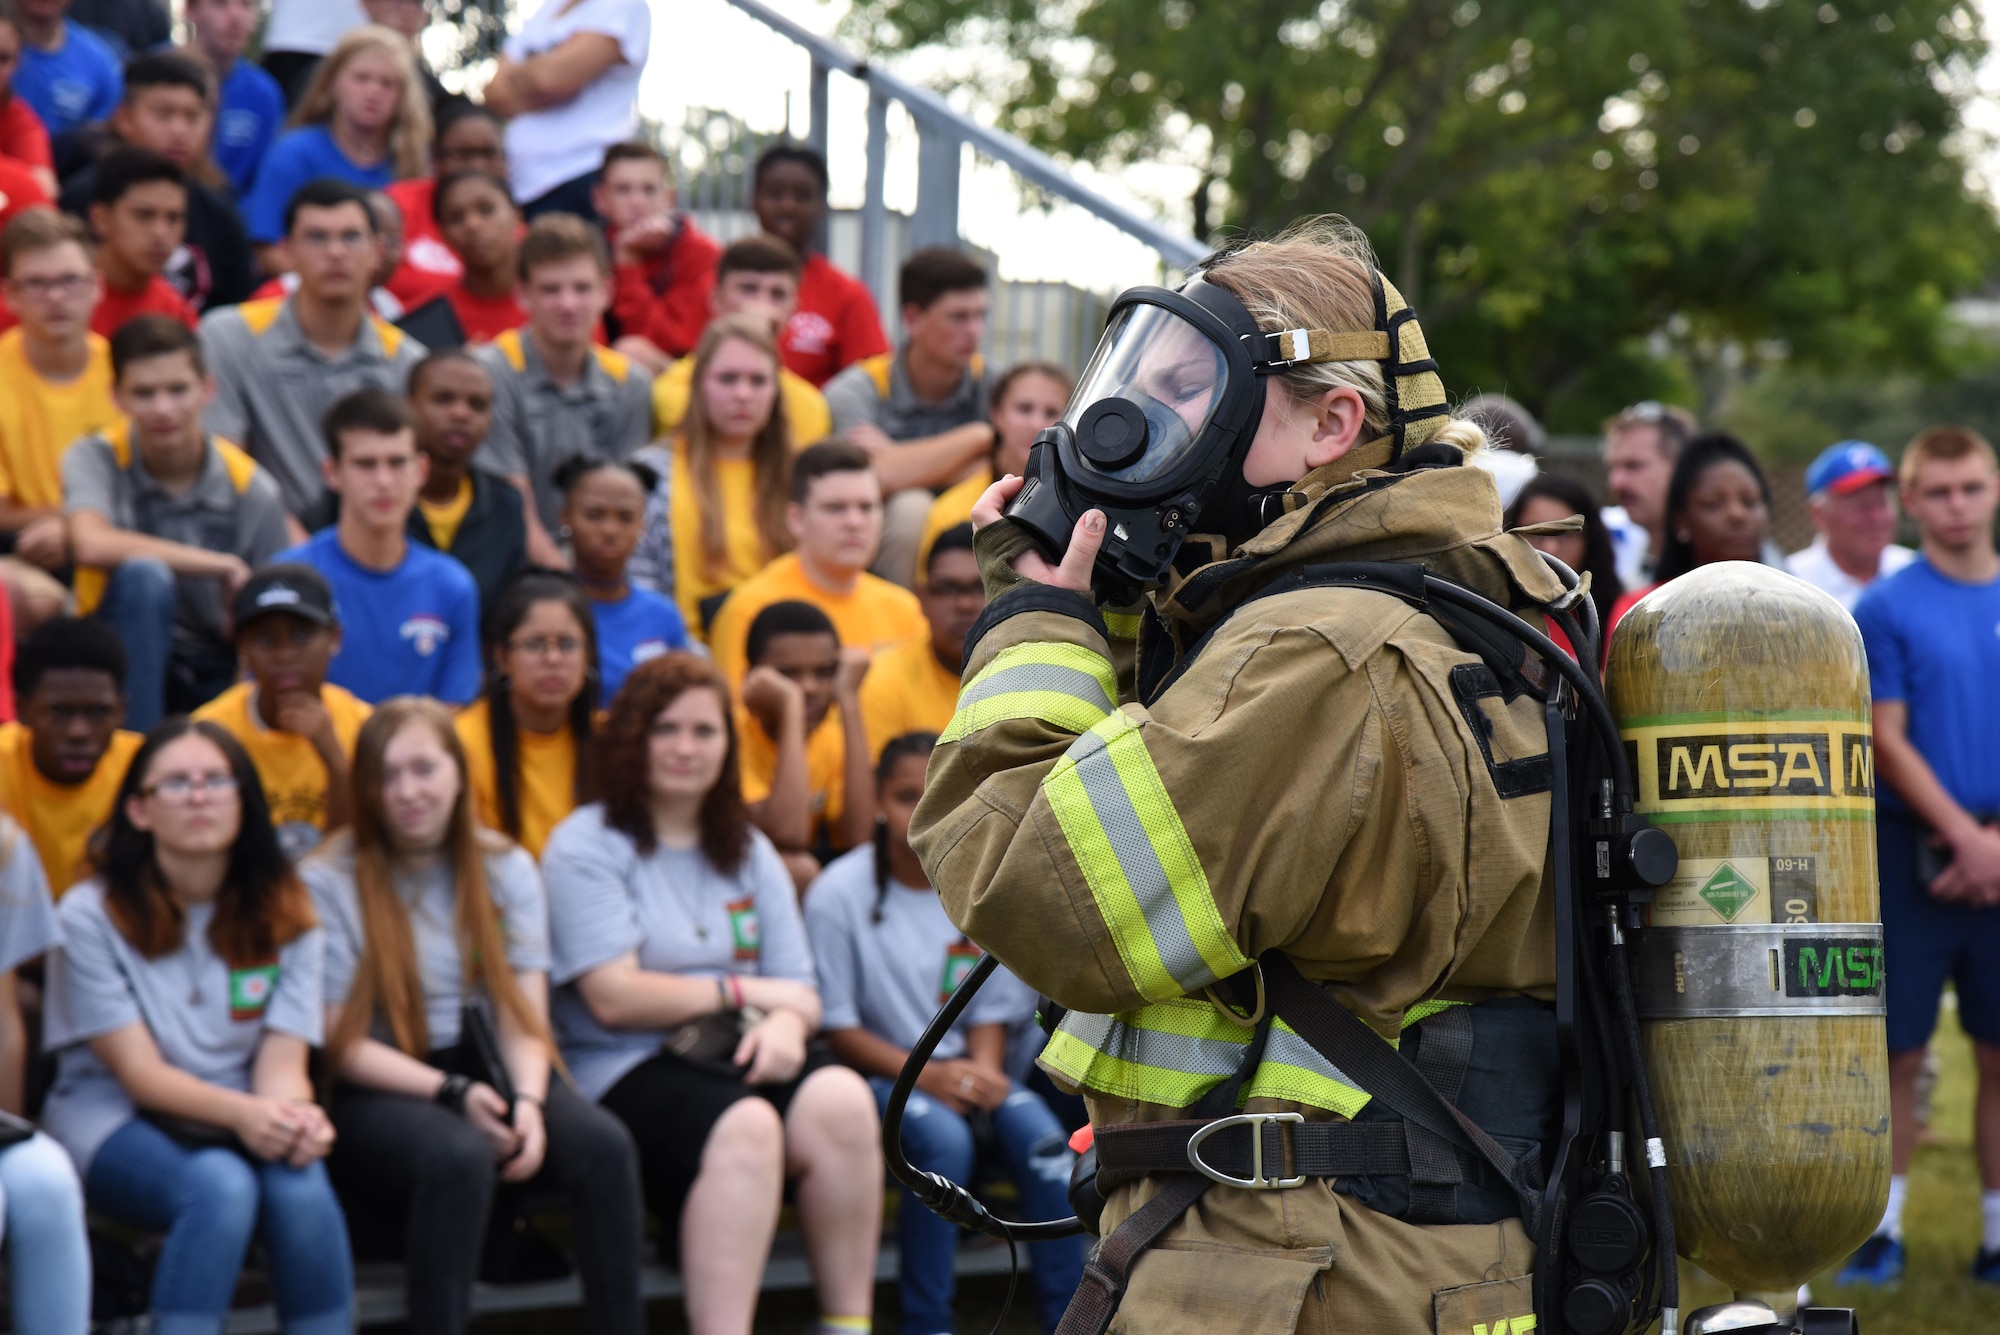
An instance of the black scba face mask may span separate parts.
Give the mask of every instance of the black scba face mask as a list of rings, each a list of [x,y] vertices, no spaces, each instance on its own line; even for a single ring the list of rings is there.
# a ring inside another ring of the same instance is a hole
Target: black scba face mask
[[[1006,513],[1021,523],[1050,559],[1059,559],[1079,518],[1093,507],[1104,511],[1108,529],[1092,577],[1098,595],[1120,603],[1165,580],[1183,541],[1194,532],[1220,535],[1233,549],[1279,515],[1293,482],[1254,487],[1243,477],[1243,465],[1263,416],[1269,377],[1297,366],[1332,361],[1380,362],[1394,453],[1401,454],[1407,426],[1446,414],[1443,393],[1411,309],[1377,271],[1372,273],[1376,329],[1350,332],[1311,328],[1264,332],[1234,294],[1198,275],[1177,291],[1143,286],[1121,294],[1063,419],[1037,436],[1025,468],[1026,482]]]

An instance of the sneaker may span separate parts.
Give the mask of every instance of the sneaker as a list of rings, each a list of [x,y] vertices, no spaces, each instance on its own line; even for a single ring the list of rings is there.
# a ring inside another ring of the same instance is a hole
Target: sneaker
[[[1990,1285],[2000,1286],[2000,1249],[1990,1250],[1982,1248],[1975,1258],[1971,1270],[1971,1275],[1976,1281]]]
[[[1878,1234],[1866,1240],[1836,1276],[1835,1283],[1841,1285],[1861,1285],[1886,1288],[1898,1286],[1904,1274],[1907,1261],[1904,1241],[1885,1234]],[[1994,1261],[2000,1264],[2000,1256],[1995,1256]]]

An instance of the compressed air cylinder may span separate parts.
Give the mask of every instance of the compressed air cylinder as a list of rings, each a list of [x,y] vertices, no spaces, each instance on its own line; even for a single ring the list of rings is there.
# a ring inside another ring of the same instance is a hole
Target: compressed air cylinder
[[[1709,564],[1660,588],[1631,609],[1613,633],[1606,687],[1634,768],[1638,811],[1676,839],[1680,869],[1649,906],[1647,928],[1631,936],[1635,996],[1660,1124],[1680,1253],[1739,1292],[1790,1314],[1797,1286],[1846,1257],[1880,1222],[1890,1174],[1889,1109],[1868,674],[1857,626],[1833,599],[1797,578],[1751,562]]]

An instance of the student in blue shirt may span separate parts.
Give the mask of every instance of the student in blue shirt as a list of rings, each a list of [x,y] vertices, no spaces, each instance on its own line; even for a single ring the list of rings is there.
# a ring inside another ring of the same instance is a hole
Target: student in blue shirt
[[[471,575],[454,559],[408,540],[407,526],[428,467],[417,447],[411,411],[400,397],[378,390],[360,390],[336,402],[326,416],[326,480],[342,500],[339,523],[273,559],[310,564],[329,582],[341,612],[343,640],[327,678],[370,704],[401,694],[428,695],[453,704],[465,704],[477,694],[481,676],[478,592]]]
[[[573,569],[589,595],[594,610],[602,700],[607,707],[633,666],[690,644],[684,618],[673,600],[629,582],[625,573],[642,531],[648,498],[660,479],[644,464],[605,461],[577,455],[557,469],[554,480],[565,499],[561,519],[571,538]]]
[[[284,209],[299,188],[314,180],[329,177],[377,190],[396,180],[426,175],[432,122],[408,46],[386,29],[370,26],[348,33],[317,69],[291,120],[297,127],[278,138],[265,157],[243,209],[252,241],[269,250],[284,236]],[[268,273],[280,269],[273,256],[260,256]]]
[[[261,164],[282,127],[287,108],[278,81],[243,56],[263,11],[261,0],[186,0],[184,11],[192,42],[190,53],[205,64],[217,81],[217,115],[210,148],[214,162],[228,177],[238,198],[248,194]]]
[[[109,117],[122,99],[123,83],[119,61],[103,38],[67,17],[68,0],[21,0],[14,8],[23,40],[19,66],[12,77],[12,90],[37,112],[52,139]]]

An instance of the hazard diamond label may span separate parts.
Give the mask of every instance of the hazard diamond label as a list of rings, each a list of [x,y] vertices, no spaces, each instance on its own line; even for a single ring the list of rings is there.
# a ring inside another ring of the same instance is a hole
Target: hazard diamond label
[[[1758,897],[1760,888],[1750,883],[1730,862],[1723,862],[1698,889],[1697,894],[1726,922],[1732,922],[1745,907]]]

